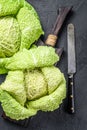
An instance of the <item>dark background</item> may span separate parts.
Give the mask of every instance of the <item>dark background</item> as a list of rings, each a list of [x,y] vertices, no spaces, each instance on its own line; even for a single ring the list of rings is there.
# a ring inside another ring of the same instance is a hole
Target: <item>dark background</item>
[[[58,62],[58,66],[65,75],[67,81],[67,40],[66,38],[67,34],[66,30],[68,22],[69,23],[73,23],[75,27],[76,44],[77,72],[75,76],[75,91],[76,99],[75,97],[76,107],[76,113],[73,115],[68,114],[67,109],[67,97],[64,101],[60,108],[53,112],[46,112],[48,113],[42,112],[38,112],[38,114],[32,118],[27,128],[24,128],[22,127],[9,122],[2,119],[1,114],[2,114],[2,110],[0,106],[0,130],[83,130],[81,129],[87,130],[87,1],[85,0],[28,0],[35,8],[37,11],[40,17],[41,21],[41,23],[45,32],[44,40],[45,40],[49,32],[50,32],[54,22],[55,22],[57,15],[58,12],[57,11],[60,6],[66,6],[73,5],[73,11],[70,17],[67,18],[64,24],[60,33],[59,38],[57,43],[57,47],[64,47],[64,52],[59,63]],[[0,77],[0,81],[1,83],[4,79],[4,76],[1,75]]]

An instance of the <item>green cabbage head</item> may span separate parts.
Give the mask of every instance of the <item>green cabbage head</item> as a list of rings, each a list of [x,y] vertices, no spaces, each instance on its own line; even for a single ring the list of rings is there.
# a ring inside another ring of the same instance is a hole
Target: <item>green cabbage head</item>
[[[49,67],[44,67],[36,69],[31,70],[27,70],[23,71],[21,70],[9,71],[5,81],[0,85],[0,101],[3,109],[6,115],[12,119],[20,120],[20,119],[22,120],[26,118],[28,118],[36,114],[39,110],[46,111],[53,111],[58,108],[62,101],[66,96],[66,82],[64,76],[59,69],[53,66]]]
[[[9,57],[11,56],[18,51],[24,48],[29,49],[32,43],[33,43],[39,38],[42,33],[43,35],[43,33],[39,19],[39,18],[36,12],[32,6],[24,0],[0,0],[0,57]]]

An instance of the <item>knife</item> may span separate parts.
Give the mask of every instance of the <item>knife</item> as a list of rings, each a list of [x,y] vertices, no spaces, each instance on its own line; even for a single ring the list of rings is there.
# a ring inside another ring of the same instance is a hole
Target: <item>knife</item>
[[[58,39],[58,35],[65,20],[68,14],[69,14],[73,7],[71,6],[68,7],[60,7],[58,11],[59,11],[57,18],[51,32],[50,33],[47,38],[45,42],[43,42],[40,38],[39,41],[38,40],[37,45],[40,45],[47,46],[45,45],[55,47],[55,45]],[[55,51],[60,57],[63,51],[63,48],[55,48]]]
[[[74,75],[76,72],[76,64],[75,49],[75,42],[74,29],[74,25],[70,23],[69,25],[68,23],[67,30],[67,42],[68,56],[68,112],[72,114],[76,113],[75,112],[75,101],[74,86]]]

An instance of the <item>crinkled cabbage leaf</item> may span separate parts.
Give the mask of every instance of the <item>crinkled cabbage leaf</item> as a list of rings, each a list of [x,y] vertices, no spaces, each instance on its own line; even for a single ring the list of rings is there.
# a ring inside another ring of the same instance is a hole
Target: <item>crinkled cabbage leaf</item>
[[[17,19],[20,27],[21,33],[21,44],[20,49],[27,48],[27,49],[30,48],[31,44],[34,43],[38,38],[39,40],[40,35],[45,33],[43,33],[38,17],[37,19],[35,13],[32,12],[34,11],[30,9],[30,11],[28,7],[24,7],[22,8],[21,8],[17,15]]]
[[[27,70],[25,73],[25,82],[26,86],[27,96],[28,100],[33,100],[41,97],[42,96],[43,96],[47,94],[47,83],[46,83],[44,75],[40,72],[42,71],[37,70],[33,70],[31,71]]]
[[[20,51],[14,55],[10,58],[2,58],[0,62],[0,67],[1,65],[6,66],[4,67],[10,70],[16,70],[20,69],[18,70],[22,69],[20,70],[24,69],[22,70],[27,69],[33,69],[39,67],[37,68],[42,67],[51,66],[58,61],[59,61],[59,56],[55,53],[55,49],[51,47],[41,46],[39,46],[39,47],[31,49],[30,50],[24,49],[21,51]]]
[[[48,94],[52,93],[58,86],[62,81],[61,78],[62,80],[63,76],[59,69],[55,68],[57,67],[51,66],[53,67],[45,67],[41,69],[45,77],[46,81],[48,85]]]
[[[3,57],[7,57],[11,56],[19,50],[21,43],[21,35],[19,25],[16,19],[10,16],[5,16],[7,17],[1,17],[0,20],[0,48],[1,52],[0,50],[0,56]]]
[[[24,104],[26,101],[26,93],[24,83],[24,75],[22,71],[18,70],[16,71],[9,71],[4,83],[3,82],[1,86],[0,86],[2,90],[4,90],[8,92],[8,94],[9,92],[11,96],[12,95],[20,104],[24,106]]]
[[[21,106],[21,104],[14,99],[9,93],[5,91],[1,91],[0,94],[0,99],[2,107],[6,115],[12,119],[20,120],[21,119],[22,120],[26,118],[30,118],[28,117],[35,115],[37,112],[37,110],[29,108],[30,109],[24,108],[26,107]]]

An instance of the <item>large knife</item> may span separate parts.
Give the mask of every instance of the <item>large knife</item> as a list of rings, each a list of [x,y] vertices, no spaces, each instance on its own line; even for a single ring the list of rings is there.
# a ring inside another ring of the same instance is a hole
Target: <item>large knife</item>
[[[54,25],[52,29],[45,42],[43,42],[40,38],[39,41],[35,44],[39,45],[43,45],[44,46],[45,45],[55,47],[56,43],[57,42],[59,33],[64,22],[67,16],[70,12],[72,10],[72,6],[68,6],[70,7],[60,7],[58,11],[59,11],[56,21],[54,24]],[[55,48],[56,53],[57,53],[60,57],[63,51],[63,48]]]
[[[67,31],[67,42],[68,56],[68,109],[69,113],[73,114],[74,112],[75,114],[75,100],[74,95],[75,97],[74,90],[74,75],[76,72],[76,63],[75,48],[75,40],[74,29],[74,25],[72,24],[68,24]]]

